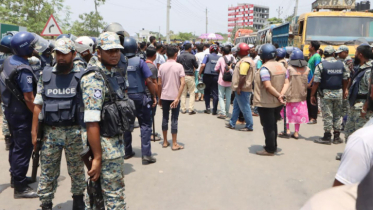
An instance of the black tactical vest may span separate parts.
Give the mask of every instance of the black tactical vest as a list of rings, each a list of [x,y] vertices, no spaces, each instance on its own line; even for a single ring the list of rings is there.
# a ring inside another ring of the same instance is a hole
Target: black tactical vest
[[[34,92],[36,92],[36,87],[37,81],[36,77],[33,72],[33,70],[30,66],[25,64],[19,65],[12,65],[10,62],[11,56],[4,60],[1,73],[0,80],[1,99],[5,107],[7,107],[13,112],[17,113],[21,113],[29,110],[25,102],[23,93],[17,84],[15,80],[21,71],[26,71],[31,72],[32,76],[31,80],[34,85]]]
[[[320,88],[323,89],[335,90],[342,89],[343,77],[343,73],[344,67],[343,62],[339,61],[334,62],[322,61],[323,68],[322,70],[321,77],[321,81]]]
[[[215,67],[217,63],[218,59],[222,56],[220,56],[216,54],[209,54],[205,56],[208,56],[208,62],[207,62],[204,70],[204,74],[209,75],[217,75],[220,73],[217,71],[215,71]]]
[[[82,103],[81,102],[81,98],[82,96],[79,85],[81,76],[84,70],[82,69],[78,72],[71,72],[68,74],[57,74],[56,72],[52,72],[53,67],[46,67],[43,71],[42,78],[44,86],[44,93],[42,94],[44,103],[43,108],[44,119],[44,123],[51,126],[67,126],[78,125],[81,119],[83,118],[81,110]]]

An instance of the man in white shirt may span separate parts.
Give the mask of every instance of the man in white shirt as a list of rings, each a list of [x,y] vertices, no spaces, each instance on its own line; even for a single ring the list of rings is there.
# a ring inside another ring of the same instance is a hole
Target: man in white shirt
[[[162,50],[163,52],[164,46],[162,44],[158,43],[156,43],[156,52],[157,50],[156,56],[156,60],[155,58],[154,63],[157,67],[158,70],[160,66],[160,65],[164,63],[165,63],[165,59],[164,58],[161,54]]]
[[[365,176],[369,173],[369,171],[373,165],[373,142],[372,138],[373,134],[373,125],[362,128],[353,133],[348,139],[345,150],[342,156],[342,160],[335,178],[334,186],[353,184],[361,182]]]
[[[210,44],[206,43],[204,44],[203,45],[203,52],[206,54],[204,55],[210,54],[209,47],[210,49]]]
[[[202,62],[206,54],[204,50],[205,49],[205,45],[203,44],[199,44],[195,47],[197,47],[198,53],[196,53],[195,57],[196,57],[198,65],[198,67],[195,71],[195,82],[196,86],[195,91],[195,101],[197,101],[202,100],[204,95],[204,91],[202,89],[201,91],[197,89],[197,86],[199,82],[198,75],[199,77],[199,72],[201,65]],[[209,48],[206,49],[209,50]],[[199,96],[200,95],[202,96]]]

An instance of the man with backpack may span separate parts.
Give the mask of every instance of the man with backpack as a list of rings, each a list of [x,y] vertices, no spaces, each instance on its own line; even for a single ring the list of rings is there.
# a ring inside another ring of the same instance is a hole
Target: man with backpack
[[[256,70],[256,66],[253,60],[248,56],[250,48],[246,43],[240,43],[237,48],[237,55],[241,58],[239,63],[235,66],[232,78],[232,90],[235,91],[235,98],[233,106],[233,111],[232,116],[230,122],[226,124],[226,128],[234,129],[239,115],[239,111],[241,110],[244,116],[246,124],[244,128],[239,131],[253,131],[253,120],[251,112],[250,104],[250,100],[253,90],[252,85],[254,78],[254,74]]]
[[[224,119],[228,117],[229,113],[230,104],[232,91],[231,87],[233,70],[232,69],[232,65],[236,62],[234,57],[230,54],[230,46],[226,46],[222,48],[222,50],[223,56],[219,58],[219,59],[216,66],[215,67],[215,71],[220,72],[218,82],[218,89],[220,109],[220,113],[218,116],[219,119]],[[224,101],[224,96],[226,99],[225,103]]]

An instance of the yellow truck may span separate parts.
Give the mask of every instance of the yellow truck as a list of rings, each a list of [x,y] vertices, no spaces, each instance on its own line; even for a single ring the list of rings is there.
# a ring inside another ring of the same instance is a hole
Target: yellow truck
[[[309,57],[309,46],[312,41],[319,41],[321,45],[321,49],[328,45],[333,45],[336,49],[341,45],[347,45],[349,49],[349,55],[354,58],[355,52],[355,39],[363,38],[371,44],[373,43],[373,13],[367,12],[348,11],[355,8],[355,1],[349,0],[320,0],[313,3],[314,12],[307,13],[300,15],[297,21],[297,24],[293,25],[289,34],[292,34],[289,39],[293,38],[293,45],[303,50],[305,57]],[[319,9],[329,9],[332,11],[319,11]]]

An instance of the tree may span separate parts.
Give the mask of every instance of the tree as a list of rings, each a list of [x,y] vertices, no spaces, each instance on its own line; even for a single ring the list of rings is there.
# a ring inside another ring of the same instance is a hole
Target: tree
[[[269,23],[270,24],[276,24],[283,23],[283,20],[280,18],[272,17],[274,18],[270,18],[267,20]]]
[[[107,24],[103,21],[103,17],[100,14],[96,15],[96,12],[91,11],[90,13],[84,13],[79,15],[80,20],[74,21],[74,22],[69,32],[75,35],[76,36],[84,36],[82,35],[89,36],[99,36],[100,31],[99,33],[96,28],[104,28]]]
[[[28,31],[37,33],[41,33],[50,15],[53,14],[57,21],[63,28],[69,26],[69,23],[66,18],[62,19],[60,18],[59,11],[64,11],[66,14],[65,18],[71,15],[70,7],[64,5],[64,0],[29,0],[25,1],[21,0],[2,0],[0,4],[0,15],[2,23],[17,25],[27,27]]]

